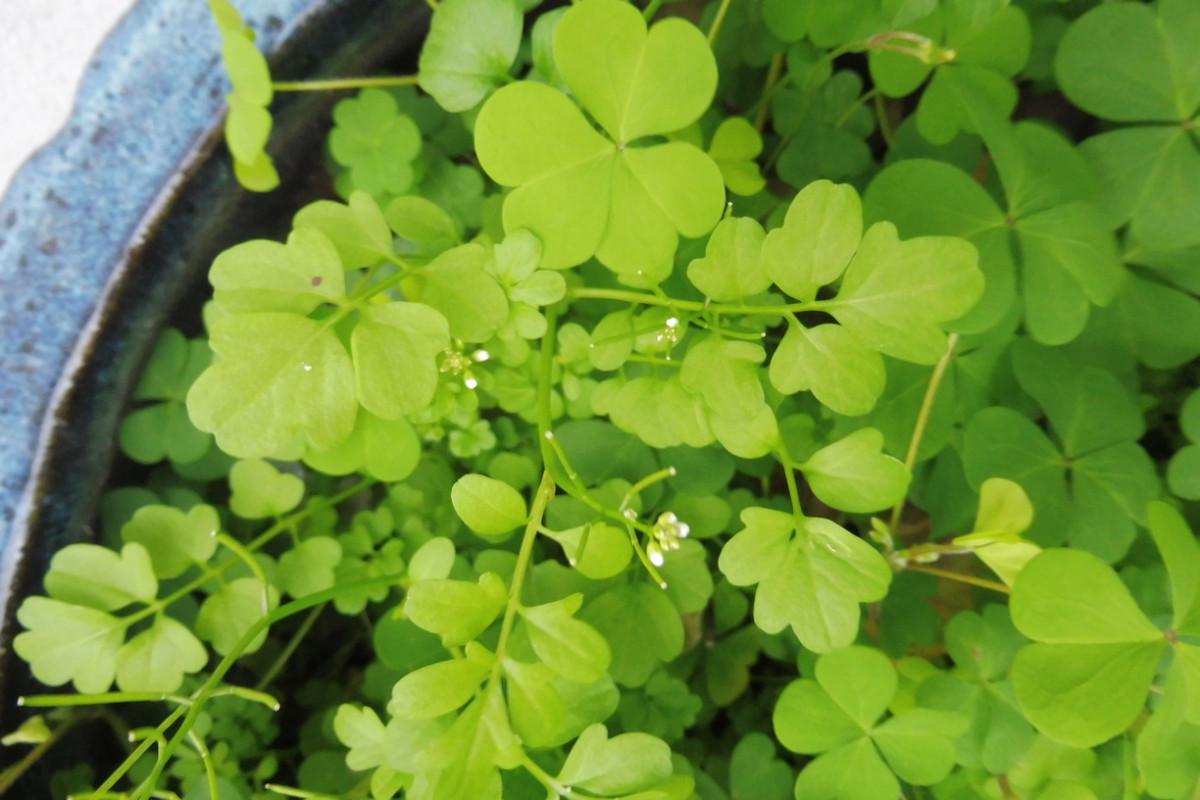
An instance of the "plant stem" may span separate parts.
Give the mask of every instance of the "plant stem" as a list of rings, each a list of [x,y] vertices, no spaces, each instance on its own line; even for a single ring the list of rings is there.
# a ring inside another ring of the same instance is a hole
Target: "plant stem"
[[[722,0],[708,34],[707,38],[708,44],[712,47],[727,14],[732,0]]]
[[[1008,586],[1002,583],[925,565],[915,564],[906,564],[904,569],[930,574],[935,576],[957,581],[1007,594],[1011,592]]]
[[[777,53],[770,63],[762,95],[758,105],[758,110],[754,124],[755,129],[761,134],[765,128],[769,114],[771,100],[777,89],[784,85],[779,80],[786,62],[785,53]]]
[[[911,476],[917,460],[920,445],[933,408],[939,386],[946,370],[953,356],[959,337],[956,332],[948,337],[946,350],[935,367],[923,398],[905,459],[905,466]],[[900,500],[893,509],[889,526],[892,533],[896,532],[907,498]]]
[[[320,91],[377,87],[411,86],[417,84],[419,76],[390,76],[334,79],[309,81],[275,82],[272,85],[273,90],[281,92],[304,91]]]
[[[781,444],[778,451],[779,458],[783,467],[794,515],[798,521],[804,517],[801,505],[797,483],[795,477],[795,466],[785,446]]]
[[[324,604],[313,608],[284,648],[261,679],[255,685],[255,691],[264,691],[271,683],[279,673],[307,635],[326,606]]]
[[[664,3],[666,0],[650,0],[643,12],[644,19],[648,21],[652,19]]]
[[[518,559],[514,570],[509,598],[502,623],[496,649],[496,659],[485,692],[489,690],[499,676],[510,636],[514,625],[524,581],[531,560],[533,545],[537,536],[547,504],[555,494],[557,486],[548,469],[545,469],[533,502],[518,554]]]
[[[575,299],[598,299],[613,300],[635,304],[664,307],[685,311],[708,312],[719,314],[737,314],[779,317],[788,312],[799,312],[825,309],[837,305],[835,301],[816,301],[764,306],[728,304],[686,300],[668,297],[664,298],[653,294],[617,289],[578,287],[568,287],[566,296]]]

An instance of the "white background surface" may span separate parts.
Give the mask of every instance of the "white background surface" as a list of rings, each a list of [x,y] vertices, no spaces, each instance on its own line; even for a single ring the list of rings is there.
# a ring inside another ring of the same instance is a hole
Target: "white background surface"
[[[13,175],[28,156],[54,136],[66,120],[73,103],[79,80],[97,47],[128,9],[134,5],[135,0],[0,0],[0,197],[4,194]],[[173,0],[177,2],[193,2],[197,0]]]

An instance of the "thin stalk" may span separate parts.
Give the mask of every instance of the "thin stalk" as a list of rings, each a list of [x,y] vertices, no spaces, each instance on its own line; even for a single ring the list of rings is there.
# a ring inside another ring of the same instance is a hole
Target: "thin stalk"
[[[664,3],[666,0],[650,0],[643,12],[643,16],[646,21],[648,21],[652,19]]]
[[[778,455],[782,464],[794,514],[797,520],[803,519],[804,515],[802,509],[795,473],[795,466],[785,446],[781,445],[778,451]]]
[[[255,686],[255,690],[260,692],[266,689],[274,680],[290,658],[295,652],[305,637],[309,633],[326,606],[324,604],[313,608],[271,666]]]
[[[770,63],[763,91],[758,105],[758,109],[754,124],[755,129],[761,134],[765,128],[770,110],[770,102],[777,89],[784,85],[779,80],[786,62],[785,53],[776,53]]]
[[[391,76],[333,79],[308,81],[276,82],[272,84],[272,90],[282,92],[315,91],[322,91],[379,87],[411,86],[417,84],[419,76]]]
[[[925,565],[915,564],[906,564],[904,569],[921,572],[948,579],[1007,594],[1011,592],[1010,588],[1002,583]]]
[[[916,463],[920,445],[936,399],[937,392],[945,372],[952,358],[959,338],[958,334],[951,334],[948,338],[946,351],[936,365],[922,401],[905,460],[905,466],[911,476]],[[893,509],[889,526],[890,530],[895,533],[908,497],[900,500]]]
[[[580,287],[568,287],[566,296],[575,299],[604,299],[651,306],[667,307],[683,311],[707,312],[718,314],[735,314],[779,317],[788,312],[800,312],[826,309],[837,305],[836,301],[817,301],[765,306],[734,304],[726,304],[658,297],[655,294],[616,289]]]
[[[707,40],[710,48],[714,45],[717,36],[727,14],[732,0],[722,0],[707,36]]]
[[[891,149],[893,142],[893,132],[891,128],[891,122],[888,116],[884,96],[880,93],[876,93],[873,99],[873,103],[878,126],[881,135],[888,149]]]

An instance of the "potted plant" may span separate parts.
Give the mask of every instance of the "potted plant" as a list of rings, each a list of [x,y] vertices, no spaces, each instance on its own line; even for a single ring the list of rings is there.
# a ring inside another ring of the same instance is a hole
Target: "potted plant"
[[[44,592],[23,600],[14,648],[41,681],[80,693],[27,696],[25,705],[66,709],[22,725],[20,738],[46,741],[81,717],[98,714],[132,736],[110,775],[73,773],[80,796],[603,798],[1192,797],[1200,784],[1200,552],[1193,532],[1200,402],[1190,383],[1200,346],[1194,132],[1200,92],[1191,64],[1200,18],[1191,3],[719,2],[701,5],[588,0],[535,15],[520,0],[440,0],[412,77],[274,84],[246,23],[228,2],[211,0],[234,89],[225,131],[239,181],[256,192],[273,188],[271,95],[282,89],[357,88],[336,103],[326,151],[338,199],[316,199],[295,210],[288,232],[235,244],[212,259],[204,338],[167,333],[153,352],[119,436],[126,454],[153,467],[141,484],[108,494],[102,544],[70,544],[51,558]],[[92,710],[132,706],[132,723]]]

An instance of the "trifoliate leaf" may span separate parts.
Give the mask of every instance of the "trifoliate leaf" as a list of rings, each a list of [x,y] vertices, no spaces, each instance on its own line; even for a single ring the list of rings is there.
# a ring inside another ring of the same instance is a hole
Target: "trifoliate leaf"
[[[562,76],[584,108],[598,120],[611,139],[592,130],[578,108],[560,92],[541,84],[523,82],[504,87],[486,103],[476,122],[476,150],[483,169],[501,185],[516,187],[504,201],[504,229],[529,228],[545,245],[544,268],[559,269],[578,264],[593,254],[616,272],[656,283],[667,275],[679,234],[696,238],[708,232],[721,218],[724,190],[720,170],[710,157],[695,147],[681,142],[626,148],[636,138],[675,131],[693,122],[710,103],[716,84],[715,62],[703,35],[683,19],[663,19],[648,34],[641,14],[629,5],[611,0],[589,0],[565,12],[555,32],[555,57]]]
[[[459,478],[451,488],[451,499],[456,512],[470,529],[481,536],[492,538],[504,536],[527,521],[528,514],[524,498],[514,489],[504,482],[481,475],[472,473]]]
[[[200,637],[210,642],[215,650],[222,655],[230,655],[250,628],[278,606],[280,592],[273,586],[265,585],[256,577],[246,577],[233,580],[225,584],[202,603],[196,619],[195,630]],[[247,654],[256,652],[266,640],[267,634],[265,629],[261,634],[252,639],[242,652]]]
[[[893,773],[882,760],[874,746],[865,737],[820,755],[802,770],[796,782],[795,793],[797,797],[820,797],[835,800],[888,800],[900,794],[900,785]]]
[[[95,609],[34,595],[23,601],[17,612],[17,619],[26,630],[14,637],[13,650],[27,663],[38,680],[49,686],[58,686],[71,681],[80,693],[98,693],[107,691],[114,680],[116,656],[124,641],[126,625],[111,615]]]
[[[557,602],[519,609],[526,623],[531,645],[541,660],[556,673],[579,683],[590,683],[600,680],[607,672],[611,658],[608,644],[604,637],[589,625],[573,617],[582,603],[582,595],[573,594]]]
[[[791,323],[772,357],[768,375],[774,387],[785,394],[808,390],[824,405],[836,412],[848,416],[858,416],[871,412],[887,384],[884,362],[879,352],[864,345],[846,328],[839,325],[823,324],[810,328]]]
[[[507,594],[503,581],[493,573],[484,573],[477,583],[447,579],[419,581],[410,587],[403,608],[405,614],[422,629],[441,635],[445,647],[460,646],[474,639],[487,629],[505,607]]]
[[[938,323],[951,320],[969,311],[983,292],[983,277],[977,266],[977,250],[967,241],[949,237],[920,237],[901,242],[894,226],[885,222],[873,225],[866,233],[846,272],[837,296],[820,304],[865,344],[885,354],[917,363],[935,363],[946,350],[946,337]]]
[[[516,0],[446,0],[439,4],[421,52],[419,64],[419,84],[422,90],[433,96],[444,109],[451,112],[465,111],[474,107],[498,85],[506,81],[521,42],[523,16]]]
[[[333,109],[335,126],[329,135],[329,150],[335,162],[348,169],[355,188],[376,197],[401,195],[412,187],[415,177],[413,162],[420,153],[422,140],[420,131],[413,120],[400,112],[393,96],[381,89],[370,88],[360,91],[356,97],[340,100]]]
[[[231,512],[244,519],[258,519],[281,516],[296,507],[304,496],[304,483],[298,476],[282,472],[268,462],[259,459],[239,460],[230,471],[229,479],[232,492],[229,502]]]
[[[670,662],[682,652],[684,641],[684,628],[679,612],[663,590],[647,583],[638,583],[612,589],[599,596],[584,609],[578,618],[600,632],[608,641],[612,658],[609,672],[618,683],[632,687],[644,685],[659,664]]]
[[[943,780],[955,765],[956,757],[954,739],[966,731],[969,721],[967,717],[954,713],[921,708],[906,710],[877,726],[872,732],[872,738],[897,776],[910,783],[921,786],[933,785]]]
[[[763,271],[761,251],[765,235],[761,225],[753,219],[741,217],[731,217],[721,221],[710,235],[704,257],[692,261],[686,270],[691,283],[715,301],[738,301],[764,291],[770,286],[771,280]]]
[[[883,453],[883,435],[873,428],[863,428],[813,454],[807,461],[799,466],[813,491],[822,501],[834,508],[854,513],[877,511],[893,506],[905,497],[911,477],[903,462]]]
[[[71,544],[59,550],[51,560],[44,582],[47,594],[55,600],[105,611],[116,611],[134,602],[151,603],[156,599],[158,587],[150,554],[141,543],[126,543],[119,554],[103,546],[88,544]]]
[[[609,738],[605,725],[597,724],[586,729],[573,746],[557,778],[561,784],[574,786],[602,796],[620,796],[652,788],[666,781],[673,773],[669,748],[662,740],[644,733],[626,733]]]
[[[121,536],[124,541],[138,543],[147,549],[156,576],[163,579],[176,577],[182,574],[194,564],[202,564],[208,561],[216,551],[220,522],[216,509],[207,505],[196,505],[186,513],[174,507],[162,505],[149,505],[139,508],[121,530]]]
[[[277,570],[277,579],[280,590],[296,598],[331,588],[335,583],[334,569],[342,559],[343,551],[338,541],[331,536],[315,536],[302,541],[279,558]]]
[[[793,774],[787,764],[776,757],[776,745],[770,738],[762,733],[754,732],[743,737],[734,748],[730,760],[730,800],[786,800],[791,793]]]
[[[1196,775],[1200,774],[1200,725],[1190,724],[1185,719],[1184,712],[1186,707],[1185,696],[1189,694],[1183,674],[1173,670],[1166,680],[1161,702],[1137,736],[1137,765],[1145,784],[1145,791],[1153,797],[1186,797],[1187,792],[1192,791],[1196,783]]]
[[[853,642],[859,627],[859,603],[879,600],[886,594],[892,572],[881,555],[862,540],[827,519],[797,519],[783,512],[753,507],[743,510],[741,517],[745,528],[724,545],[718,565],[733,585],[744,586],[758,583],[754,608],[755,623],[767,633],[776,633],[790,625],[804,646],[817,652],[828,652]]]
[[[196,673],[208,663],[208,652],[188,627],[173,618],[161,614],[156,616],[150,628],[132,637],[118,652],[115,659],[117,685],[124,692],[158,692],[171,693],[177,691],[182,684],[185,674]]]
[[[1010,587],[1025,564],[1041,551],[1038,546],[1021,538],[1020,534],[1033,523],[1034,509],[1028,497],[1018,483],[1002,478],[989,478],[980,486],[980,503],[972,533],[954,538],[954,543],[971,547],[977,556],[995,572]]]
[[[767,235],[763,248],[763,261],[767,274],[783,291],[801,301],[813,300],[818,288],[834,281],[845,271],[862,239],[862,209],[858,194],[850,185],[821,180],[809,184],[792,200],[782,226]]]

